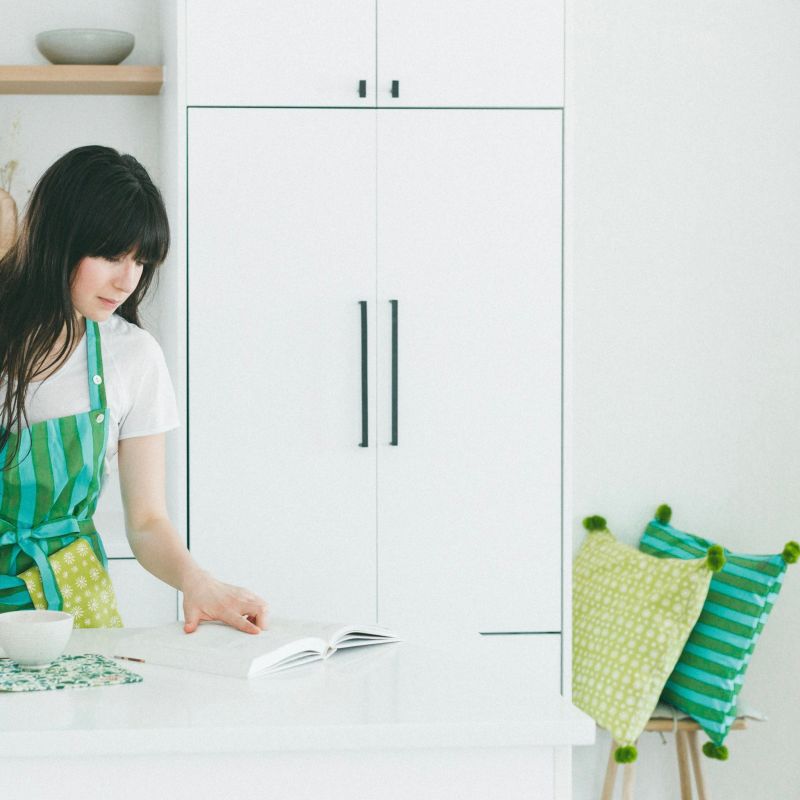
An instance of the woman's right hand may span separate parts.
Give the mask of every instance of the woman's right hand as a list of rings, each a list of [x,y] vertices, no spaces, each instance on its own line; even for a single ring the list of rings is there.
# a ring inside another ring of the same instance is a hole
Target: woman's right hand
[[[182,589],[185,622],[184,629],[186,633],[193,633],[201,620],[219,620],[247,633],[258,634],[268,627],[268,604],[259,596],[242,587],[224,583],[216,579],[208,572],[201,570],[194,574],[184,582]]]

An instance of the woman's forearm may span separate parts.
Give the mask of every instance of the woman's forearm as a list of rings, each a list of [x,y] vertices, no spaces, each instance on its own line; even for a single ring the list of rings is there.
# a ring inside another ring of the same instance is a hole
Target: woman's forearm
[[[133,553],[142,566],[152,574],[172,587],[182,591],[187,579],[205,572],[192,557],[174,526],[168,518],[160,517],[152,520],[137,530],[127,530],[127,537]]]
[[[201,620],[220,620],[246,633],[258,634],[267,627],[267,603],[260,597],[241,587],[220,582],[195,562],[168,518],[157,517],[135,530],[128,530],[128,539],[135,556],[146,569],[161,580],[184,593],[183,603],[186,620],[184,628],[185,633],[193,633]]]

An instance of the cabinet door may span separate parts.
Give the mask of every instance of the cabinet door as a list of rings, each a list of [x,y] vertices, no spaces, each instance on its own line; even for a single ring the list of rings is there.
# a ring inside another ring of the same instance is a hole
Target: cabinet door
[[[369,400],[369,447],[362,447],[362,330],[360,301],[368,301],[368,353],[375,353],[375,110],[190,109],[188,121],[188,337],[189,538],[191,551],[202,566],[227,581],[246,586],[267,599],[274,615],[346,620],[375,618],[375,528],[376,466],[374,398]],[[367,376],[373,391],[374,371],[370,363]]]
[[[561,162],[562,116],[561,111],[501,110],[378,110],[378,301],[379,305],[378,432],[379,620],[400,630],[434,626],[470,631],[559,631],[561,627]],[[391,445],[391,305],[398,300],[398,445]]]
[[[328,0],[268,0],[244,0],[223,4],[215,0],[190,0],[186,5],[186,103],[194,105],[375,106],[375,0],[350,0],[333,3]],[[367,97],[359,98],[359,82],[366,80]]]
[[[106,553],[109,558],[133,558],[133,554],[127,539],[124,517],[125,512],[122,500],[119,479],[118,459],[115,457],[110,464],[110,472],[104,479],[101,493],[93,519],[97,530],[101,535]]]
[[[512,106],[563,107],[564,15],[563,0],[460,0],[456,2],[431,2],[427,0],[378,0],[378,71],[377,102],[379,106],[451,106],[493,107]],[[398,82],[399,97],[392,97],[391,88],[394,80]]]
[[[119,611],[125,627],[147,627],[176,621],[177,617],[177,590],[158,579],[142,567],[135,558],[109,558],[108,571],[113,585]]]

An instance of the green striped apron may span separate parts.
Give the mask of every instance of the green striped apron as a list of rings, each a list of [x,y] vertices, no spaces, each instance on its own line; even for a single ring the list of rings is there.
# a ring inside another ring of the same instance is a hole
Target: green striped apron
[[[19,449],[12,465],[0,473],[0,613],[34,608],[33,600],[20,573],[34,565],[38,567],[47,608],[58,610],[63,609],[63,598],[48,557],[82,537],[88,542],[106,572],[108,561],[102,541],[92,521],[100,493],[109,424],[99,326],[95,321],[86,319],[86,334],[90,411],[69,416],[40,421],[11,434],[11,438],[0,454],[0,467],[8,465],[8,450],[19,441]]]

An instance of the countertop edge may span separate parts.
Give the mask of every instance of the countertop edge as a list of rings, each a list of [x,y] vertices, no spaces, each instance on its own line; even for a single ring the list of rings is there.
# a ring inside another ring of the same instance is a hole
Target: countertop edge
[[[595,739],[595,723],[587,718],[582,719],[525,723],[424,724],[299,726],[283,728],[248,726],[226,727],[184,727],[129,730],[124,729],[66,730],[36,730],[0,735],[0,750],[4,757],[29,757],[99,755],[193,754],[338,750],[430,749],[453,748],[578,746],[592,744]]]

